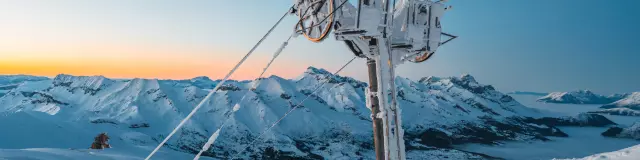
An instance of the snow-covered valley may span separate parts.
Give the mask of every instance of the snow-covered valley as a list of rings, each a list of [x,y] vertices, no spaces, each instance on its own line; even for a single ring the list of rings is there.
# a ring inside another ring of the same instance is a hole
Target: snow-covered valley
[[[519,142],[507,142],[498,146],[489,146],[477,144],[471,144],[458,147],[461,149],[474,152],[482,153],[507,159],[520,160],[547,160],[555,158],[578,158],[604,152],[608,152],[617,150],[640,144],[640,142],[633,140],[604,137],[600,134],[608,128],[598,127],[558,127],[571,136],[568,137],[550,137],[551,141]]]
[[[207,93],[218,81],[202,77],[186,80],[166,80],[144,79],[118,80],[97,76],[89,77],[60,75],[52,79],[40,79],[0,84],[7,85],[0,100],[0,159],[143,159]],[[310,159],[373,159],[370,112],[365,105],[365,93],[366,83],[329,73],[325,70],[311,67],[297,79],[285,79],[275,76],[262,79],[256,89],[249,88],[255,81],[231,81],[221,89],[153,159],[191,159],[213,132],[220,127],[226,115],[232,117],[222,129],[217,140],[205,156],[226,159],[238,154],[240,159],[284,159],[292,157]],[[399,104],[402,110],[408,159],[522,159],[526,157],[540,159],[584,157],[593,154],[619,150],[639,143],[635,140],[600,136],[608,127],[591,127],[610,124],[602,116],[578,114],[598,109],[599,105],[554,104],[537,102],[534,95],[507,95],[495,90],[491,85],[480,84],[470,74],[459,77],[424,77],[419,82],[397,77]],[[287,118],[246,150],[242,148],[254,139],[269,126],[308,95],[312,98],[305,102]],[[111,137],[110,143],[114,148],[103,150],[87,150],[93,138],[99,132],[107,132]],[[639,118],[604,115],[616,123],[629,126]],[[325,80],[330,82],[316,94],[311,94],[311,90]],[[231,115],[234,108],[239,110]]]
[[[557,158],[562,159],[580,158],[600,153],[614,151],[640,144],[640,141],[630,139],[612,138],[600,135],[609,128],[603,127],[559,127],[563,131],[569,135],[569,137],[549,137],[550,141],[518,142],[506,142],[503,144],[495,146],[490,146],[478,144],[472,144],[457,146],[460,149],[475,152],[482,153],[507,159],[528,160],[545,160]],[[550,111],[558,115],[571,115],[590,111],[598,109],[601,105],[554,104],[552,103],[540,103],[535,100],[540,96],[522,95],[511,95],[518,101],[529,107]],[[640,121],[640,117],[621,116],[611,115],[603,115],[618,124],[625,125],[631,125],[636,122]]]

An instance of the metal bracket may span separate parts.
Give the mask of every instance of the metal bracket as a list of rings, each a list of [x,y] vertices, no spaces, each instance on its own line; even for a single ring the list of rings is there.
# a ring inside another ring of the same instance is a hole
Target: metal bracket
[[[453,35],[443,32],[441,34],[446,36],[450,38],[446,40],[445,41],[440,43],[440,47],[441,46],[454,39],[458,37],[458,36]]]

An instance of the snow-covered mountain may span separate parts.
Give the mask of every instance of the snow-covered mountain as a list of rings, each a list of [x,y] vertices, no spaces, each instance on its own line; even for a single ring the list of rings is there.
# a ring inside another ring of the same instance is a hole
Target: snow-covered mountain
[[[26,81],[36,81],[47,80],[50,78],[37,76],[23,75],[0,75],[0,85],[15,84],[20,83]]]
[[[593,111],[589,111],[588,113],[607,114],[612,115],[631,116],[640,116],[640,111],[638,110],[631,109],[627,108],[611,108],[609,109],[604,109]]]
[[[617,126],[609,128],[609,129],[601,134],[604,136],[610,137],[625,138],[629,138],[633,139],[640,140],[640,122],[637,122],[627,127],[619,127]]]
[[[223,122],[225,118],[237,105],[241,108],[232,115],[206,156],[221,158],[229,158],[242,151],[241,158],[278,159],[290,157],[313,159],[373,159],[372,136],[370,112],[365,105],[365,88],[367,84],[348,77],[334,75],[322,69],[310,67],[299,79],[289,79],[273,76],[255,81],[231,81],[225,84],[168,143],[165,148],[191,153],[198,151],[207,139]],[[10,128],[0,133],[0,148],[23,148],[38,147],[61,148],[86,148],[97,133],[107,131],[112,137],[112,145],[116,147],[133,148],[149,148],[159,143],[218,82],[205,77],[200,77],[188,80],[167,80],[145,79],[116,80],[98,76],[81,76],[59,75],[53,79],[24,82],[0,97],[0,128]],[[437,159],[441,157],[491,159],[490,156],[453,149],[452,145],[470,143],[496,144],[504,140],[548,140],[545,136],[567,136],[557,128],[543,119],[544,114],[521,104],[509,96],[497,91],[490,85],[479,84],[470,74],[459,77],[426,77],[417,82],[397,77],[398,105],[402,108],[403,124],[408,157],[416,159]],[[312,97],[247,149],[242,148],[290,109],[303,100],[307,95]],[[589,125],[600,119],[583,116],[584,124]],[[314,88],[327,79],[327,84],[315,94],[311,93]],[[260,82],[257,88],[251,90],[250,85]],[[16,137],[30,137],[27,141]],[[52,133],[45,136],[40,133]]]
[[[527,122],[541,125],[554,126],[583,126],[600,127],[604,127],[612,125],[616,125],[616,123],[601,115],[596,114],[584,113],[579,113],[581,114],[571,116],[553,117],[546,117],[534,119],[535,118],[530,118],[526,120]]]
[[[510,92],[506,94],[515,95],[527,95],[542,96],[548,95],[549,93],[536,92],[524,91],[513,91],[515,92]]]
[[[600,108],[610,109],[608,108],[626,108],[636,110],[640,110],[640,92],[634,92],[630,94],[624,97],[624,98],[609,104],[604,105]]]
[[[616,94],[608,96],[599,95],[592,92],[588,90],[577,90],[579,91],[563,92],[553,92],[549,94],[538,99],[538,101],[542,102],[553,103],[579,104],[605,104],[614,102],[623,98],[627,95],[623,94]]]
[[[37,81],[48,80],[48,78],[46,77],[33,76],[23,75],[0,75],[0,97],[2,97],[7,92],[12,89],[15,88],[22,83],[26,81]]]
[[[598,113],[614,115],[631,116],[640,116],[640,92],[634,92],[629,94],[625,94],[624,98],[614,102],[607,104],[603,105],[601,110],[591,111],[589,112],[592,113]]]

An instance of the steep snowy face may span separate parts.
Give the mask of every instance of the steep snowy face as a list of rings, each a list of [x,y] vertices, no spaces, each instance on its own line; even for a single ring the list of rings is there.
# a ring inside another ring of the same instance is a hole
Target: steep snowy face
[[[356,80],[350,77],[345,77],[337,75],[335,75],[329,72],[324,69],[312,67],[308,67],[307,69],[301,77],[296,81],[300,84],[305,85],[312,83],[328,81],[327,83],[333,84],[346,83],[347,83],[356,88],[360,88],[368,86],[367,85],[367,83]]]
[[[494,116],[508,117],[511,116],[530,116],[534,117],[539,116],[540,113],[536,110],[524,106],[510,96],[497,91],[493,86],[480,84],[470,75],[467,74],[460,77],[449,77],[445,78],[431,77],[422,78],[419,82],[425,88],[420,88],[415,91],[423,91],[426,97],[428,95],[435,96],[435,99],[444,100],[448,102],[452,102],[455,104],[451,104],[457,111],[461,111],[466,114],[470,114],[476,110],[480,113],[470,116],[465,116],[463,117]],[[412,88],[410,84],[409,86],[400,87],[399,90],[404,90],[407,88]],[[435,106],[442,107],[442,105],[432,104]],[[460,107],[455,107],[457,105]]]
[[[498,92],[492,86],[479,84],[471,75],[464,75],[460,77],[448,77],[444,78],[434,77],[423,78],[417,83],[401,78],[397,78],[399,104],[402,109],[404,126],[408,139],[416,138],[421,140],[415,142],[423,145],[449,147],[453,144],[478,143],[493,144],[501,140],[521,140],[536,139],[545,136],[563,136],[550,126],[542,126],[528,123],[524,120],[531,117],[540,117],[541,113],[536,110],[525,107],[508,95]],[[435,144],[431,142],[442,142]],[[416,147],[412,145],[408,147]]]
[[[639,111],[640,109],[640,92],[633,92],[624,98],[609,104],[604,105],[600,108],[610,109],[608,108],[626,108],[635,110]]]
[[[580,104],[605,104],[613,102],[619,100],[623,95],[618,94],[609,96],[604,96],[595,94],[588,90],[578,90],[580,91],[562,92],[552,92],[545,96],[538,99],[538,101],[542,102],[555,103]]]

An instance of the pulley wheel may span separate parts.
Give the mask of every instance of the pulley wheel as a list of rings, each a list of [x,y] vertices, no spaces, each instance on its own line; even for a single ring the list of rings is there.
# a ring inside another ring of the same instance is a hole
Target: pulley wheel
[[[334,19],[333,14],[331,14],[334,10],[333,6],[334,0],[316,0],[314,1],[305,1],[298,6],[298,14],[300,21],[297,25],[297,29],[309,40],[313,42],[320,42],[325,39],[331,30]]]

